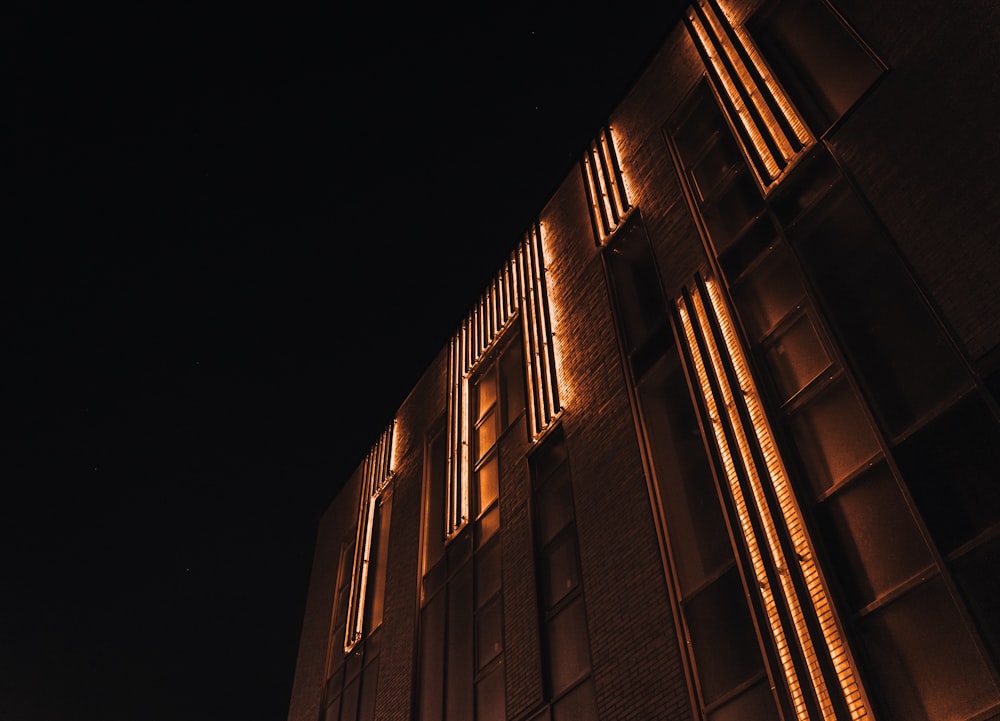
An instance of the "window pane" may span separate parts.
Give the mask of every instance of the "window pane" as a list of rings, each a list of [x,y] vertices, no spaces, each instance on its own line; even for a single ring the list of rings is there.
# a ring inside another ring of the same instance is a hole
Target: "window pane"
[[[820,213],[816,213],[797,235],[803,261],[830,312],[832,321],[853,358],[860,376],[892,435],[902,430],[935,404],[946,399],[968,382],[957,355],[934,320],[889,243],[861,203],[843,183]]]
[[[377,657],[366,666],[362,676],[362,680],[359,721],[375,721],[375,707],[379,664],[379,660]]]
[[[476,721],[505,721],[506,715],[505,704],[504,668],[502,662],[478,681],[476,688],[477,714]]]
[[[754,25],[753,31],[764,55],[799,109],[816,132],[821,133],[846,112],[875,81],[883,70],[834,14],[819,0],[807,2],[784,0],[762,22]]]
[[[952,550],[1000,520],[1000,429],[978,396],[971,395],[951,410],[912,436],[897,449],[897,461],[932,534],[945,552]]]
[[[1000,609],[997,604],[1000,597],[1000,575],[997,571],[1000,566],[1000,539],[996,539],[970,552],[954,563],[954,575],[982,634],[992,653],[995,662],[1000,662]]]
[[[745,594],[735,567],[684,604],[684,612],[701,683],[704,703],[708,704],[747,680],[762,670],[762,660],[748,608]]]
[[[714,480],[684,375],[675,349],[671,356],[673,367],[651,376],[640,386],[640,403],[652,460],[660,490],[673,561],[683,595],[688,594],[732,561],[733,554]]]
[[[886,465],[882,463],[835,494],[817,509],[817,515],[839,576],[849,596],[852,608],[859,609],[931,564],[932,558],[903,497]]]
[[[523,351],[520,342],[515,342],[505,350],[500,361],[500,367],[501,383],[503,391],[503,427],[507,428],[525,409],[524,391],[524,364]]]
[[[708,714],[708,721],[780,721],[774,697],[766,681],[755,685],[735,698]]]
[[[373,537],[369,570],[366,629],[366,633],[380,626],[382,621],[389,543],[388,545],[391,515],[391,495],[383,494],[382,500],[377,504],[373,526]]]
[[[476,382],[476,400],[477,418],[482,419],[495,405],[497,398],[496,375],[491,369],[480,377]]]
[[[719,133],[714,136],[713,140],[704,154],[691,169],[691,173],[696,189],[703,200],[709,195],[722,180],[728,172],[742,163],[742,158],[729,133]]]
[[[493,455],[490,459],[480,466],[476,473],[478,488],[478,499],[477,514],[482,512],[486,508],[498,497],[498,467],[497,456]]]
[[[502,606],[499,597],[481,609],[476,615],[477,637],[477,648],[478,668],[481,669],[500,654],[503,648],[502,623]]]
[[[497,436],[497,419],[495,410],[488,414],[476,428],[476,460],[480,459],[494,446]]]
[[[499,505],[495,504],[476,522],[477,542],[477,547],[480,547],[492,538],[498,532],[500,523],[499,514]]]
[[[703,205],[703,214],[717,253],[723,253],[747,226],[750,221],[762,208],[763,201],[756,185],[748,173],[743,173],[721,192],[719,197],[709,204]]]
[[[682,119],[672,134],[673,139],[682,159],[683,164],[687,167],[693,165],[705,144],[711,135],[714,128],[724,123],[718,107],[706,84],[701,82],[691,100],[684,105],[691,110],[689,115]]]
[[[445,522],[444,518],[445,500],[444,491],[447,481],[446,472],[446,433],[440,432],[428,445],[427,479],[425,479],[426,497],[424,512],[424,553],[422,569],[425,574],[442,556],[444,549]]]
[[[582,598],[578,598],[548,622],[547,627],[551,692],[556,696],[590,671],[589,648]]]
[[[446,700],[446,712],[449,719],[464,719],[471,718],[473,713],[473,674],[475,666],[474,656],[472,564],[465,564],[452,579],[448,587],[447,663]]]
[[[912,721],[937,721],[941,719],[966,719],[1000,701],[996,689],[970,636],[940,579],[936,579],[914,590],[895,602],[862,619],[866,645],[877,681],[872,687],[880,690],[892,717]]]
[[[792,416],[789,422],[796,446],[814,491],[818,495],[856,470],[879,450],[877,441],[853,391],[845,380],[839,379]]]
[[[323,721],[339,721],[339,715],[341,700],[340,696],[338,695],[331,700],[327,706],[323,716]]]
[[[561,427],[557,427],[547,439],[544,444],[532,454],[531,461],[534,473],[533,478],[536,488],[540,488],[546,484],[552,476],[557,474],[568,475],[568,456],[565,441],[561,432]]]
[[[419,697],[420,721],[443,721],[443,702],[445,647],[445,594],[440,594],[429,602],[421,614],[420,632],[419,681]]]
[[[790,326],[774,337],[768,340],[765,356],[782,401],[786,400],[804,387],[830,366],[831,361],[813,325],[808,313],[802,313]]]
[[[738,282],[733,288],[733,298],[741,317],[752,340],[757,340],[802,302],[805,292],[794,258],[786,245],[780,244],[771,251],[758,267]]]
[[[501,566],[500,543],[493,543],[482,549],[476,557],[477,571],[477,579],[476,583],[477,593],[477,608],[481,606],[500,591],[501,585]]]
[[[636,216],[634,220],[618,232],[611,250],[605,256],[612,279],[612,285],[626,341],[627,351],[631,353],[641,346],[662,322],[666,315],[666,306],[647,234]]]
[[[543,583],[545,606],[545,610],[549,610],[578,585],[579,581],[577,568],[578,556],[574,528],[570,528],[567,532],[562,534],[555,540],[543,549]]]
[[[598,721],[594,691],[591,679],[589,679],[582,683],[552,705],[552,711],[553,721]]]
[[[357,676],[345,686],[342,698],[341,715],[342,721],[356,721],[357,717],[358,700],[360,681],[360,675]]]
[[[571,489],[568,480],[568,474],[563,474],[558,479],[554,479],[537,493],[537,514],[539,530],[539,543],[547,543],[560,530],[570,523],[573,519],[573,503]]]

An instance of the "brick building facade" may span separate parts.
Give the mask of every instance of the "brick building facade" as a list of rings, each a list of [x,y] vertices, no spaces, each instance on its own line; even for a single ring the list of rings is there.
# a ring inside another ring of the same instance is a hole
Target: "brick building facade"
[[[321,520],[288,721],[815,719],[971,720],[1000,718],[1000,270],[997,105],[1000,13],[992,2],[697,0],[613,113],[462,324],[414,388]]]

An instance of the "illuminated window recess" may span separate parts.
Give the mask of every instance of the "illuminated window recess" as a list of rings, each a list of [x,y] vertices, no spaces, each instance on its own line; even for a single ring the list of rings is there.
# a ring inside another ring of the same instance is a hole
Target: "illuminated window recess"
[[[619,225],[629,209],[624,180],[617,158],[617,154],[610,128],[604,128],[585,154],[581,163],[585,187],[596,241],[598,245],[603,245]]]
[[[551,424],[560,410],[554,348],[545,280],[545,267],[541,238],[541,225],[536,223],[506,262],[450,342],[448,377],[448,482],[446,490],[446,537],[454,536],[468,522],[470,505],[470,406],[469,379],[477,365],[515,318],[520,318],[526,367],[528,429],[533,439],[539,437]]]
[[[758,182],[765,191],[772,187],[792,161],[814,140],[801,118],[763,60],[752,40],[741,24],[735,22],[732,12],[721,2],[717,4],[711,0],[700,0],[687,10],[687,21],[690,32],[702,56],[713,82],[720,104],[734,126]]]
[[[869,718],[866,702],[849,658],[848,649],[841,636],[782,463],[764,415],[763,409],[717,285],[711,280],[704,281],[704,292],[694,292],[689,301],[678,299],[677,308],[698,381],[712,423],[714,438],[722,460],[728,483],[782,667],[797,717],[803,721],[809,718],[801,684],[793,664],[785,629],[778,614],[771,582],[762,558],[762,545],[778,575],[777,588],[788,611],[794,639],[806,662],[808,681],[824,719],[836,719],[836,713],[818,656],[825,647],[852,720],[859,721]],[[808,597],[802,600],[793,584],[788,561],[779,540],[779,524],[790,539]],[[823,635],[821,642],[811,638],[805,613],[811,612]],[[740,484],[737,460],[750,489],[752,506],[748,506]],[[778,506],[772,510],[765,492],[765,483],[772,490]],[[738,448],[735,458],[724,430],[728,426]],[[749,514],[757,518],[764,537],[757,539]],[[740,387],[734,389],[728,383],[727,364]],[[743,421],[736,403],[741,403],[750,422],[749,429]],[[726,417],[720,415],[720,405],[712,388],[715,382]],[[712,327],[718,328],[724,346],[717,345]],[[754,459],[754,449],[763,460],[763,469]],[[703,359],[702,347],[710,364]]]
[[[363,637],[364,615],[375,511],[380,495],[391,481],[393,473],[391,464],[393,456],[394,422],[383,433],[366,457],[363,465],[362,486],[359,507],[359,520],[347,617],[347,624],[344,649],[349,653]]]

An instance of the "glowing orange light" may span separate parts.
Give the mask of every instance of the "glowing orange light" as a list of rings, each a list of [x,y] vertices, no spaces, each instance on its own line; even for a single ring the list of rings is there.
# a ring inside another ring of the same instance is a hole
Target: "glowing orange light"
[[[394,422],[383,433],[364,461],[361,496],[359,503],[359,519],[351,586],[347,614],[347,624],[344,648],[347,653],[363,638],[364,610],[366,600],[374,517],[378,498],[387,485],[392,476],[394,433]]]
[[[586,190],[590,202],[592,218],[598,242],[603,243],[617,227],[628,209],[628,203],[620,170],[617,165],[617,154],[610,128],[605,128],[593,143],[583,159],[583,172]]]
[[[755,576],[783,672],[797,717],[803,721],[808,721],[808,712],[777,606],[767,574],[757,537],[752,525],[732,454],[726,439],[718,406],[710,384],[708,372],[700,352],[690,318],[683,305],[678,300],[678,308],[702,393],[712,422],[713,432],[724,466],[730,491],[753,567]],[[702,316],[704,311],[696,295],[693,299],[695,314]],[[718,356],[714,344],[708,343],[710,356]],[[741,447],[741,455],[745,454],[745,438],[737,437]],[[731,393],[723,389],[725,403],[731,403]],[[699,325],[705,330],[704,318],[699,318]],[[714,366],[718,358],[712,358]],[[726,381],[722,378],[719,385]]]
[[[767,177],[760,179],[766,188],[777,179],[790,160],[812,141],[812,137],[798,113],[767,67],[754,43],[741,24],[735,22],[732,12],[720,2],[721,19],[707,0],[698,0],[700,13],[693,8],[689,9],[687,17],[694,38],[708,59],[718,84],[735,111],[738,121],[752,144],[754,152],[764,166]],[[768,99],[775,101],[781,115],[780,121],[772,109]],[[787,135],[781,121],[787,122],[793,137]],[[744,92],[752,106],[755,115],[743,100]],[[729,29],[735,35],[739,47],[732,41]],[[771,147],[767,138],[774,144],[777,154]],[[743,57],[749,59],[749,67]]]
[[[448,482],[446,492],[446,537],[452,537],[462,529],[470,517],[470,414],[469,379],[479,361],[488,353],[508,326],[517,318],[521,319],[525,353],[529,430],[534,439],[549,426],[560,409],[546,287],[540,225],[536,225],[509,258],[452,339],[448,373],[449,450],[448,455]]]

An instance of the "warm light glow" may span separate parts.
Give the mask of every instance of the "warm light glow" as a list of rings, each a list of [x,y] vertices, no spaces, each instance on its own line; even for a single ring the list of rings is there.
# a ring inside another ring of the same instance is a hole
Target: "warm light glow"
[[[592,221],[598,244],[602,244],[618,226],[629,208],[628,201],[624,187],[622,175],[617,163],[617,154],[610,128],[605,128],[592,144],[582,160],[582,167],[586,192],[590,206]]]
[[[347,624],[344,649],[348,653],[363,637],[364,613],[375,511],[379,496],[392,478],[392,467],[394,436],[394,422],[383,433],[364,461],[359,509],[358,533],[355,545],[355,555],[347,615]]]
[[[689,8],[687,18],[693,37],[708,60],[719,90],[729,101],[753,148],[753,152],[763,166],[766,177],[757,177],[766,189],[777,180],[788,164],[813,138],[785,93],[771,73],[752,40],[741,24],[734,22],[733,14],[720,2],[721,17],[707,0],[699,0],[697,7]],[[771,100],[780,112],[780,118],[772,111]],[[791,136],[786,132],[783,122],[791,129]],[[749,101],[749,107],[744,100],[744,95]]]

